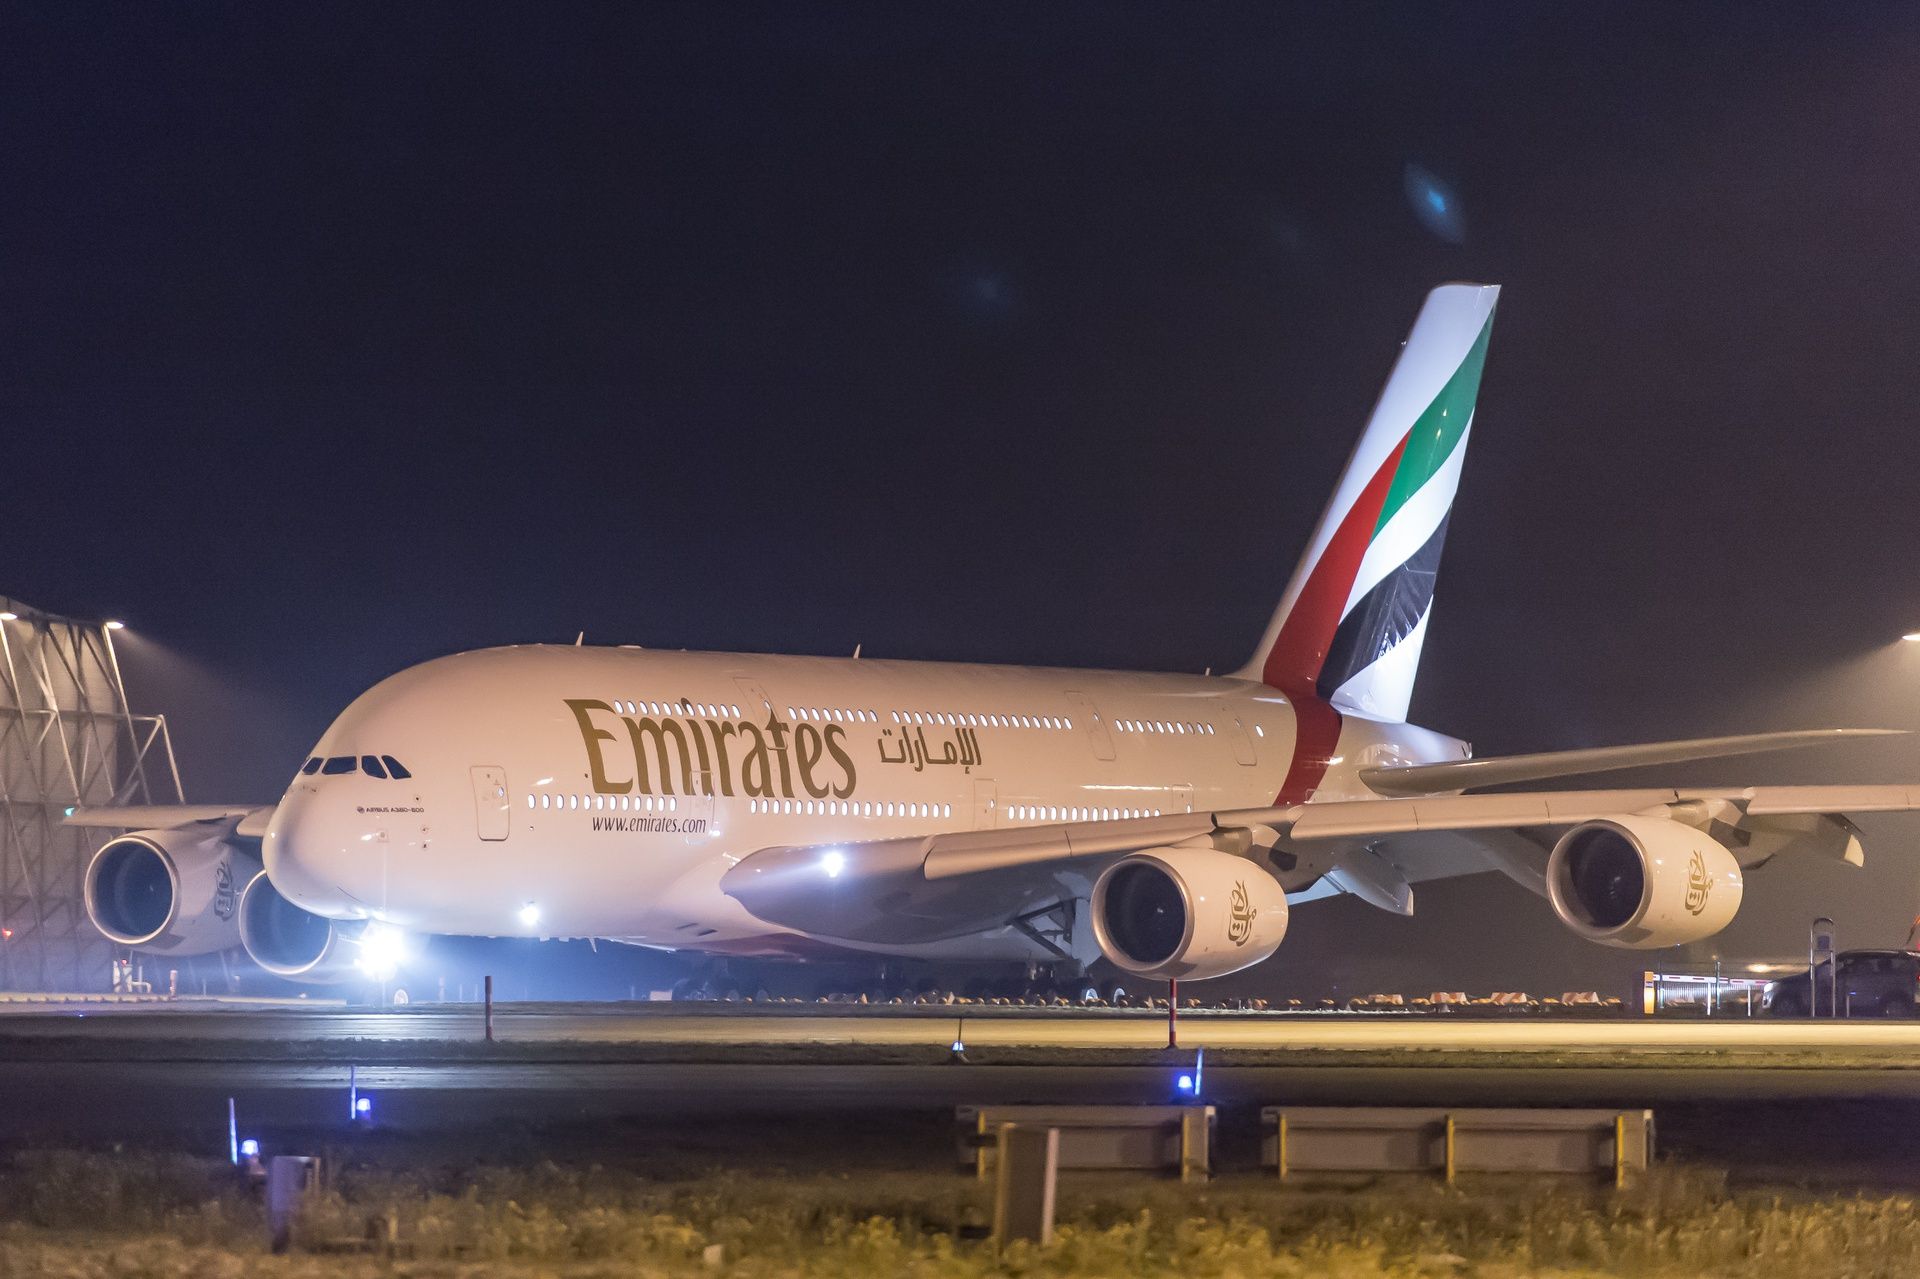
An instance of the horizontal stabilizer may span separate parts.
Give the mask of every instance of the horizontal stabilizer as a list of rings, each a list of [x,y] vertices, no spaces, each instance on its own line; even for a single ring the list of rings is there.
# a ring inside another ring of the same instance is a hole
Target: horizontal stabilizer
[[[1901,735],[1904,730],[1843,728],[1787,731],[1491,757],[1421,765],[1364,768],[1360,772],[1361,780],[1378,795],[1401,797],[1442,794],[1474,788],[1697,760],[1718,759],[1860,738]]]

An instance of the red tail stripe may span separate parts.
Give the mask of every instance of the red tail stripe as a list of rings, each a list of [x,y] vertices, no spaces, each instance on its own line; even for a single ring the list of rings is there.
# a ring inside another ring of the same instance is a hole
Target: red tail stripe
[[[1293,697],[1291,704],[1294,712],[1296,736],[1293,756],[1285,779],[1275,801],[1276,805],[1306,803],[1322,781],[1337,747],[1343,723],[1342,716],[1330,703],[1314,695]]]
[[[1357,574],[1373,535],[1408,439],[1403,436],[1350,507],[1318,561],[1314,564],[1263,665],[1263,681],[1299,700],[1315,697],[1315,683],[1321,671]]]

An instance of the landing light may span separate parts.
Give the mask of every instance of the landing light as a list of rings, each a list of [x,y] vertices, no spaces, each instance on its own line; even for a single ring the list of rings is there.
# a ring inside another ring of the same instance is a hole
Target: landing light
[[[396,927],[371,921],[357,938],[360,950],[354,964],[365,976],[384,983],[395,975],[407,955],[405,935]]]
[[[105,623],[106,629],[115,631],[125,629],[125,623],[118,620],[110,620]]]
[[[18,614],[12,611],[0,611],[0,621],[10,621],[18,619]]]
[[[1920,631],[1914,631],[1904,634],[1901,638],[1904,642],[1913,643],[1920,643]]]
[[[846,855],[841,850],[830,850],[822,856],[820,865],[823,872],[828,878],[838,878],[844,870],[846,865]]]
[[[528,902],[518,911],[518,919],[523,927],[532,928],[538,924],[542,913],[536,903]]]

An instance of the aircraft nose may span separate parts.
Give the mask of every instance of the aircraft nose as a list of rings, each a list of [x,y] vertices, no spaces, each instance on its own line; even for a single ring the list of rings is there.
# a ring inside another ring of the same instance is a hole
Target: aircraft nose
[[[379,891],[382,879],[385,831],[359,811],[349,799],[325,794],[321,788],[302,784],[291,789],[276,808],[262,843],[263,860],[272,884],[291,901],[310,912],[337,918],[363,915],[380,906]]]

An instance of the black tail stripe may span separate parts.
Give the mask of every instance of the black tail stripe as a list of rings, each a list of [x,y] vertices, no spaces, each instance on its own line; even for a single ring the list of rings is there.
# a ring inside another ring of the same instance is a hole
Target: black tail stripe
[[[1430,607],[1451,512],[1446,514],[1426,542],[1402,564],[1375,585],[1339,623],[1316,686],[1321,697],[1327,698],[1356,674],[1373,664],[1411,633]]]

